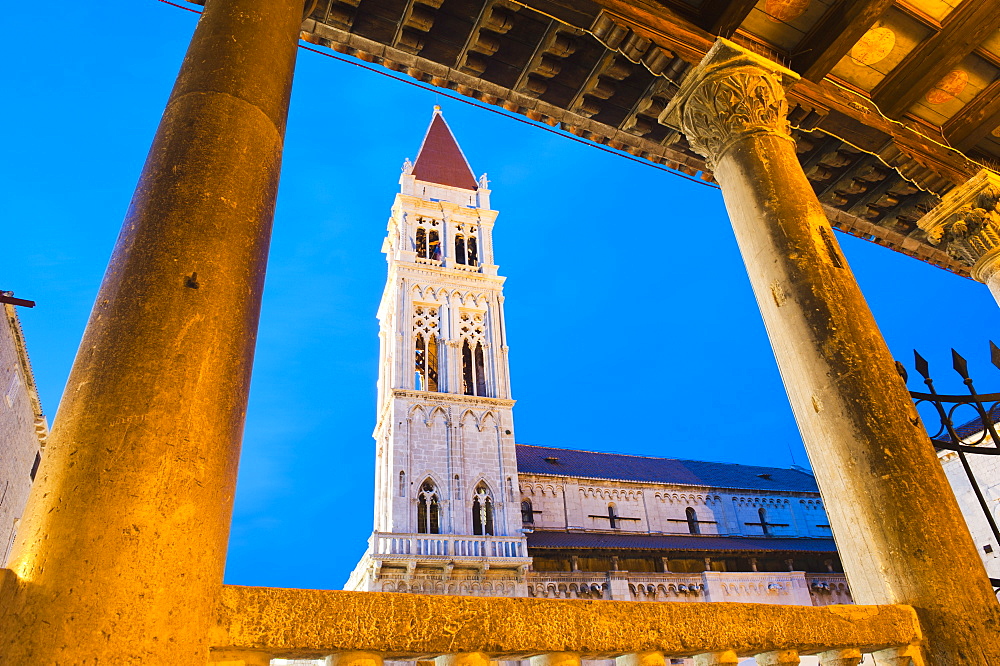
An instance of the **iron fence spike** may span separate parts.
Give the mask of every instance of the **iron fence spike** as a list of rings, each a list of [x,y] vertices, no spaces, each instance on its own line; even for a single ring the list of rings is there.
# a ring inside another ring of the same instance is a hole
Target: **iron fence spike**
[[[905,367],[901,362],[895,361],[896,370],[906,383],[908,379],[908,374]]]
[[[952,351],[953,367],[963,379],[969,379],[967,362],[953,347]]]
[[[920,375],[925,379],[930,379],[928,363],[916,350],[914,350],[915,368]]]

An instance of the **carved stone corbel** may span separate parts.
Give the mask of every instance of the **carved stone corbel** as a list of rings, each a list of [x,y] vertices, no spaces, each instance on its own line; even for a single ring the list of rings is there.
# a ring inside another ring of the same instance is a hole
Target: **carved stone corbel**
[[[974,279],[987,284],[1000,268],[1000,187],[1000,175],[985,169],[965,183],[949,192],[938,205],[918,221],[918,226],[927,233],[929,242],[933,245],[940,245],[954,258],[968,266]]]

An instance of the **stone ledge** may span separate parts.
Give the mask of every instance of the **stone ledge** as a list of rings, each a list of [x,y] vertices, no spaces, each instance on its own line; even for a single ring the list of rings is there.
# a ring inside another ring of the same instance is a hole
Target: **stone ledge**
[[[629,653],[659,651],[670,657],[731,650],[745,656],[776,650],[796,649],[805,654],[849,647],[866,652],[918,643],[920,634],[915,611],[909,606],[839,606],[811,607],[732,603],[664,603],[506,598],[355,592],[224,586],[219,613],[220,625],[212,640],[215,648],[261,650],[275,657],[294,658],[319,657],[339,652],[360,651],[379,653],[387,659],[421,659],[445,654],[485,652],[493,659],[516,659],[553,652],[578,652],[589,658],[608,658]]]

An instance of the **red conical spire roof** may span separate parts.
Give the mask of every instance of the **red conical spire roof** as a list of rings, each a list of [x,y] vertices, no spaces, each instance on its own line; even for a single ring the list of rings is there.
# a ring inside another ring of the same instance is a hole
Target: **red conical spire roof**
[[[426,134],[413,167],[412,173],[417,179],[422,181],[471,190],[478,190],[478,184],[468,163],[440,111],[440,107],[435,107],[431,123]]]

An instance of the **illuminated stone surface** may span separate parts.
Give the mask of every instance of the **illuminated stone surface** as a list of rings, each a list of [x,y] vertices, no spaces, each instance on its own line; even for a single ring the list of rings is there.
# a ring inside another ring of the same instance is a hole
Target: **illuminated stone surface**
[[[691,144],[712,162],[802,436],[823,496],[828,498],[827,510],[855,600],[860,603],[910,603],[917,609],[927,640],[928,664],[1000,664],[1000,611],[956,502],[877,327],[840,250],[821,207],[797,160],[782,112],[785,107],[783,87],[797,78],[793,73],[724,40],[719,40],[699,67],[689,75],[664,115],[666,120],[683,126]],[[738,113],[718,114],[719,94],[724,95],[725,107]]]

